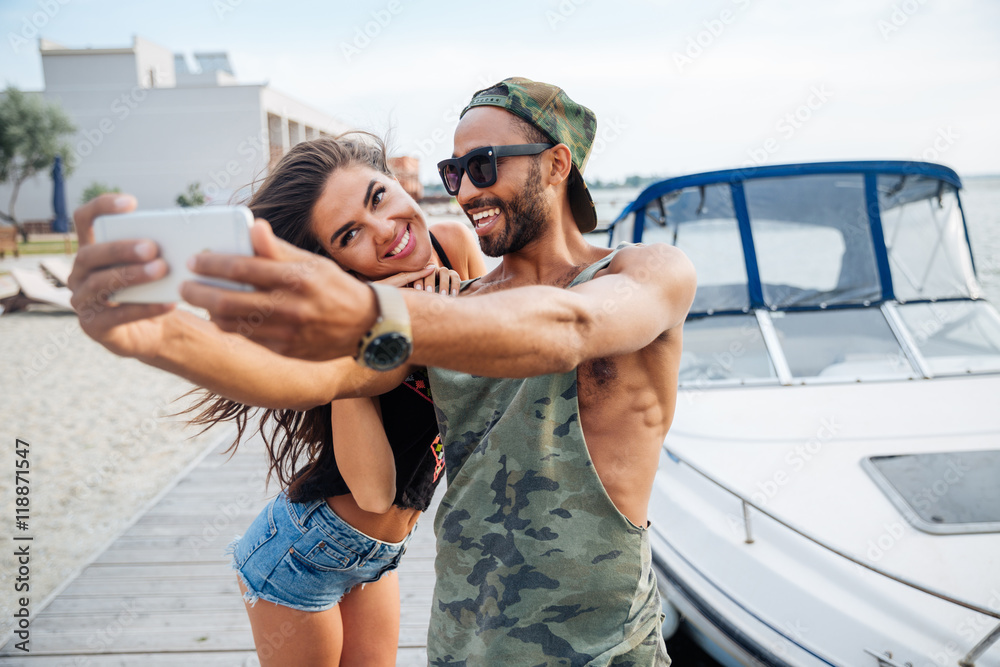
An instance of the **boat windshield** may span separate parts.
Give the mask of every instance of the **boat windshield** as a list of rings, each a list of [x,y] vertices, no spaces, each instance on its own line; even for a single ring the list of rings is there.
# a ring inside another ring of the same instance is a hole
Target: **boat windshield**
[[[931,165],[901,163],[884,168],[778,168],[747,173],[723,172],[672,179],[647,190],[612,229],[612,241],[667,242],[683,250],[697,269],[698,287],[686,326],[680,384],[785,383],[894,379],[1000,371],[1000,314],[980,297],[958,193],[957,177]]]
[[[684,340],[679,377],[680,385],[696,386],[723,381],[741,383],[757,381],[777,382],[777,375],[764,342],[756,317],[751,315],[723,315],[690,320],[684,325]]]
[[[778,308],[871,302],[880,299],[881,289],[865,203],[864,181],[861,175],[813,175],[789,178],[771,178],[748,181],[744,188],[765,305]]]
[[[982,372],[1000,372],[1000,317],[990,305],[983,301],[952,301],[935,303],[914,303],[901,306],[898,311],[931,372],[937,375]]]
[[[858,308],[833,311],[774,312],[771,317],[782,350],[793,378],[836,378],[851,381],[862,379],[887,379],[915,377],[916,370],[911,365],[882,312],[876,308]]]

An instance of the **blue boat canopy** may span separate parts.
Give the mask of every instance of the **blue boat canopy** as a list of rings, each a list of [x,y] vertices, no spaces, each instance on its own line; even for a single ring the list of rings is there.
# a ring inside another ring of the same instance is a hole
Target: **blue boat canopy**
[[[926,378],[945,375],[1000,372],[1000,314],[981,297],[959,193],[962,184],[956,173],[942,165],[920,162],[863,161],[778,165],[710,172],[667,179],[649,186],[611,223],[610,242],[665,242],[683,249],[698,272],[698,287],[687,324],[680,373],[680,386],[768,383],[788,384]]]
[[[959,197],[961,181],[953,170],[929,162],[863,161],[766,166],[710,172],[667,179],[647,187],[611,225],[612,242],[667,242],[683,249],[698,269],[699,287],[692,315],[748,311],[752,309],[795,310],[877,304],[884,301],[931,301],[981,297]]]

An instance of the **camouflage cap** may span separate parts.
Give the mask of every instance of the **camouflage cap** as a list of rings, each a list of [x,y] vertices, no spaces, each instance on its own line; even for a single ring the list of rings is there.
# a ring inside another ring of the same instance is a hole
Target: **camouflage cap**
[[[505,109],[537,128],[554,142],[565,144],[571,151],[574,174],[568,193],[575,221],[582,232],[592,231],[598,225],[594,204],[582,175],[589,158],[596,132],[597,120],[593,111],[575,102],[559,87],[518,77],[512,77],[476,93],[462,112],[462,117],[470,109],[477,106],[495,106]]]

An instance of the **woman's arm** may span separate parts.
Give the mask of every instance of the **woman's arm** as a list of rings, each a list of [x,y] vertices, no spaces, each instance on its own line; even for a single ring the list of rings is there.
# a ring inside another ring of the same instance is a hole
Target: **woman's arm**
[[[395,482],[396,472],[393,452],[387,439],[381,418],[377,398],[367,398],[335,400],[331,404],[331,414],[334,452],[338,468],[359,507],[365,511],[380,514],[387,512],[392,505],[396,493]]]
[[[381,394],[399,385],[409,372],[406,367],[382,373],[360,367],[352,358],[347,357],[321,362],[301,361],[279,355],[239,335],[222,332],[213,324],[191,313],[177,310],[165,317],[163,338],[155,355],[139,358],[143,362],[180,376],[219,395],[243,404],[267,408],[303,410],[327,403],[336,398],[367,396]]]

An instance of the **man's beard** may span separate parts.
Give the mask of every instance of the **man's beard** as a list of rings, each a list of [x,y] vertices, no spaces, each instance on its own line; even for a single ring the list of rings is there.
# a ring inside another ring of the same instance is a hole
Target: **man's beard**
[[[519,251],[540,236],[549,215],[549,209],[542,195],[541,175],[539,160],[534,159],[522,191],[508,202],[498,199],[480,204],[499,207],[505,219],[505,226],[501,232],[479,238],[481,249],[487,256],[498,257]]]

